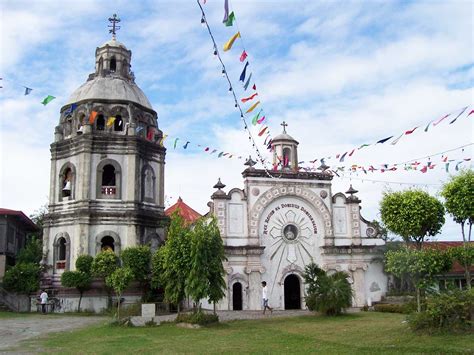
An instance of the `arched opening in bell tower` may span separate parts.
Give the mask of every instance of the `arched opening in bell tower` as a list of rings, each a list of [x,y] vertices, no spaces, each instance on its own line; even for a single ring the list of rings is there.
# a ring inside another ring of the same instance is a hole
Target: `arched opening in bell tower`
[[[99,114],[97,119],[96,122],[96,129],[99,131],[103,131],[105,128],[105,119],[103,115],[101,114]]]
[[[110,71],[112,72],[116,72],[116,65],[117,67],[116,58],[114,57],[112,57],[110,61]]]
[[[115,167],[109,164],[104,166],[102,176],[102,186],[114,186],[116,185],[115,172]]]
[[[115,242],[113,237],[109,236],[104,236],[101,240],[101,251],[105,251],[108,250],[115,251]]]
[[[121,116],[120,115],[116,115],[115,117],[114,126],[114,131],[122,131],[123,129],[123,121]]]
[[[284,283],[284,302],[285,309],[301,309],[301,294],[300,281],[297,275],[291,274],[286,277]]]
[[[291,163],[291,149],[289,148],[284,148],[283,151],[283,167],[290,167]]]

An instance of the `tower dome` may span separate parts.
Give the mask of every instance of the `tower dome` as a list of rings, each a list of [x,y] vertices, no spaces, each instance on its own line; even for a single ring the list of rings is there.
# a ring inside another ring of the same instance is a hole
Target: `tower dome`
[[[298,171],[298,160],[297,147],[299,143],[292,137],[286,132],[286,121],[281,124],[283,127],[283,132],[275,137],[274,137],[272,141],[273,151],[273,166],[281,166],[281,170]]]

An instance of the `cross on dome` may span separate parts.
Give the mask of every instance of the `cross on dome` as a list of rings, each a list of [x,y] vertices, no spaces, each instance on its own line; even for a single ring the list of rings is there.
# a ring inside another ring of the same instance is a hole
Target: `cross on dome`
[[[288,125],[284,120],[281,125],[282,127],[283,125],[283,133],[287,133],[286,130],[286,128]]]
[[[121,21],[117,14],[112,14],[114,15],[107,20],[113,25],[108,25],[108,27],[112,29],[109,30],[109,33],[112,33],[112,37],[115,41],[116,37],[116,31],[120,29],[120,26],[117,26],[117,22],[118,23]]]

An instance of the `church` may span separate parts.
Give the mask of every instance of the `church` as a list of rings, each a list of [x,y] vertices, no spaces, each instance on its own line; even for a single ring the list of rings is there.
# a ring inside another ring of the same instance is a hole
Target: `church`
[[[164,174],[166,149],[162,145],[163,134],[158,125],[158,115],[141,89],[137,85],[131,68],[132,52],[115,38],[115,26],[112,39],[95,49],[95,71],[89,75],[85,83],[75,90],[61,110],[51,146],[51,159],[49,211],[45,217],[43,242],[44,254],[43,264],[48,268],[42,280],[42,287],[50,290],[59,301],[60,312],[77,308],[78,293],[61,287],[61,274],[67,270],[74,270],[77,257],[84,254],[95,256],[102,250],[109,249],[119,254],[123,248],[146,244],[155,248],[164,243],[169,219],[164,210]],[[225,193],[225,185],[219,180],[213,193],[210,213],[216,216],[225,248],[226,296],[217,306],[222,310],[261,310],[261,281],[267,281],[271,306],[279,309],[304,309],[305,286],[303,279],[304,266],[313,261],[325,270],[348,272],[354,291],[353,305],[359,307],[379,299],[386,292],[387,282],[382,263],[384,241],[378,237],[378,230],[360,215],[360,202],[352,185],[346,193],[332,193],[331,182],[333,175],[323,169],[319,172],[303,172],[298,168],[298,142],[286,132],[286,126],[283,122],[283,133],[273,138],[273,160],[283,162],[280,170],[270,171],[253,168],[255,164],[250,158],[243,173],[243,189],[234,188]],[[107,295],[93,290],[84,299],[82,308],[99,311],[107,306]],[[139,301],[141,294],[126,293],[127,302]]]
[[[387,290],[387,278],[383,271],[383,252],[385,243],[376,227],[362,217],[360,201],[356,195],[357,191],[351,185],[346,194],[340,192],[333,194],[331,186],[332,174],[322,168],[320,172],[301,172],[298,165],[298,142],[286,132],[286,123],[282,123],[283,132],[273,138],[273,166],[280,165],[280,169],[269,171],[254,168],[255,163],[250,158],[245,164],[249,167],[242,172],[244,189],[234,188],[225,193],[225,186],[220,180],[213,186],[216,190],[212,195],[211,212],[216,216],[225,248],[226,259],[225,266],[227,285],[226,297],[217,305],[219,310],[261,310],[261,282],[266,281],[269,292],[269,304],[276,309],[305,309],[305,286],[303,276],[305,265],[313,262],[328,272],[342,271],[347,273],[354,292],[353,306],[361,307],[373,301],[379,301]]]

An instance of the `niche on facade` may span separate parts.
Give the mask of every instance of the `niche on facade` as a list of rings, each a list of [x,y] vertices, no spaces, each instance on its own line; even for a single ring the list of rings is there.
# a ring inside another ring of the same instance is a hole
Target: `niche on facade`
[[[99,163],[97,170],[97,197],[103,199],[119,199],[121,195],[121,169],[119,163],[110,159],[106,159]]]
[[[154,203],[155,201],[156,181],[156,177],[153,168],[149,165],[145,165],[142,170],[141,179],[141,185],[142,189],[141,194],[142,201]]]

